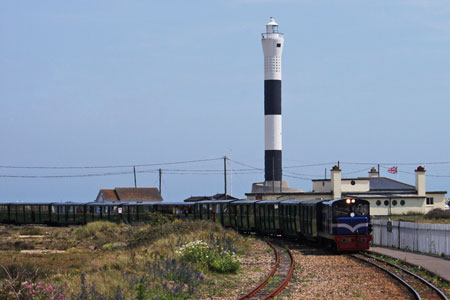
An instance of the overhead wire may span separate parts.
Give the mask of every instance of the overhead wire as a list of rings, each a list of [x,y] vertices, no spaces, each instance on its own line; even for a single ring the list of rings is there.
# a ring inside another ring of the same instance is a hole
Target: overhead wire
[[[55,170],[70,169],[89,169],[145,167],[152,166],[162,166],[193,163],[212,161],[223,160],[224,156],[220,158],[200,159],[183,161],[155,163],[147,164],[120,165],[100,166],[66,166],[62,167],[54,166],[22,166],[0,165],[0,168],[7,169],[51,169]],[[70,178],[93,177],[127,175],[132,174],[132,171],[121,171],[119,172],[89,173],[85,174],[42,175],[35,175],[27,174],[23,175],[7,174],[0,174],[0,178]],[[223,175],[223,169],[196,169],[190,168],[188,169],[174,168],[172,169],[164,169],[165,174],[180,175]],[[310,180],[315,178],[322,177],[322,175],[308,174],[294,172],[286,169],[299,168],[304,168],[329,165],[333,162],[321,163],[303,165],[289,166],[283,168],[283,176],[305,180]],[[264,171],[264,169],[250,165],[246,163],[225,157],[226,160],[230,161],[247,168],[234,169],[232,173],[238,175],[246,175],[257,174]],[[379,164],[380,168],[387,169],[386,165],[415,165],[420,164],[427,165],[450,164],[450,162],[441,161],[443,162],[413,163],[385,163]],[[344,161],[339,164],[358,165],[377,165],[376,163],[366,162],[350,162]],[[147,170],[136,170],[136,173],[156,173],[159,169],[149,169]],[[427,176],[434,177],[448,178],[450,175],[427,174]],[[362,169],[343,173],[344,174],[352,174],[364,171],[366,168]],[[412,175],[415,173],[400,170],[398,172]]]
[[[4,165],[0,165],[0,168],[7,169],[97,169],[118,168],[137,167],[158,166],[169,165],[186,164],[190,163],[203,162],[219,160],[223,160],[223,157],[220,158],[202,159],[182,161],[170,162],[154,163],[140,164],[118,165],[96,166],[22,166]]]

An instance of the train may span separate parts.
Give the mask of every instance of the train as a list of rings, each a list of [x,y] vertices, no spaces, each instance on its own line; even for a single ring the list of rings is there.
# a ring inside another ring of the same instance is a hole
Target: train
[[[264,235],[280,235],[287,238],[311,240],[339,252],[364,250],[369,249],[371,239],[370,204],[366,199],[348,198],[328,200],[319,199],[301,200],[211,200],[195,202],[125,203],[101,203],[97,202],[81,203],[0,203],[0,224],[43,224],[51,226],[58,226],[81,225],[100,220],[115,222],[124,222],[130,224],[150,221],[151,213],[156,212],[176,218],[206,220],[219,223],[223,226],[233,228],[243,233],[254,233]]]

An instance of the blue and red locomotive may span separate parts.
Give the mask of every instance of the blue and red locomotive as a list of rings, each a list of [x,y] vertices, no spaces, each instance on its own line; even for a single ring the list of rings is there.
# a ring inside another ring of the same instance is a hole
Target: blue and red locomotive
[[[242,232],[254,232],[264,235],[280,235],[286,237],[312,240],[339,251],[353,251],[369,249],[371,239],[370,206],[368,201],[357,198],[344,198],[346,199],[323,200],[316,199],[310,200],[248,200],[226,201],[207,201],[195,203],[195,210],[196,218],[203,219],[209,219],[234,228]]]

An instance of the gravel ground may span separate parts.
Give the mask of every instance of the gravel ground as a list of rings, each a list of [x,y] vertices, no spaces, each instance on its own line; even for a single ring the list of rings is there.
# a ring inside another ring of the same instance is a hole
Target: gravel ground
[[[378,300],[387,299],[392,300],[411,299],[405,296],[408,291],[404,288],[399,286],[389,275],[385,274],[374,267],[371,267],[354,260],[346,255],[336,255],[302,245],[298,246],[291,245],[297,266],[293,278],[288,286],[282,293],[279,298],[284,299],[301,299],[305,300],[312,299],[331,299],[335,300],[346,299],[357,299]]]
[[[241,262],[241,269],[238,274],[227,279],[227,283],[219,280],[213,283],[218,288],[205,290],[199,299],[220,300],[236,299],[240,296],[246,294],[259,284],[270,272],[275,263],[272,249],[263,241],[259,240],[253,240],[251,250],[246,256],[240,256]]]

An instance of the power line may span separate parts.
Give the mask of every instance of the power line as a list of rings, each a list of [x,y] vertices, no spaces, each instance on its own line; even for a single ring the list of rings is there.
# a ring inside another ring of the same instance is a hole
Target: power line
[[[99,173],[84,174],[64,175],[0,175],[0,178],[65,178],[86,177],[92,177],[109,176],[126,175],[133,174],[133,170],[128,172],[119,172]]]
[[[330,165],[336,162],[328,162],[326,163],[321,163],[305,165],[289,166],[283,167],[286,168],[295,168],[312,167],[317,166]]]
[[[440,175],[428,174],[425,176],[430,177],[446,178],[450,178],[450,175]],[[415,175],[415,173],[406,171],[398,170],[397,171],[398,173],[402,173],[406,174]],[[382,166],[381,166],[382,168],[387,169],[389,168]]]
[[[361,169],[356,171],[347,172],[343,172],[343,175],[345,175],[357,173],[364,171],[368,170],[366,169],[368,168],[363,168],[365,169]]]
[[[240,165],[248,167],[254,169],[264,171],[264,169],[252,166],[238,161],[227,158],[229,160]]]
[[[55,166],[22,166],[4,165],[0,165],[0,168],[9,169],[99,169],[118,168],[141,167],[156,166],[169,165],[186,164],[191,163],[211,161],[217,160],[221,160],[224,158],[212,158],[210,159],[201,159],[184,161],[168,162],[157,163],[139,164],[122,165],[92,166],[61,166],[63,167]]]
[[[360,165],[378,165],[376,164],[385,165],[433,165],[450,164],[450,162],[444,162],[446,161],[440,162],[416,162],[412,163],[412,162],[407,163],[389,162],[344,162],[340,161],[340,164]]]

